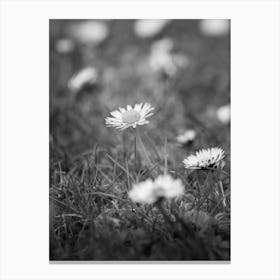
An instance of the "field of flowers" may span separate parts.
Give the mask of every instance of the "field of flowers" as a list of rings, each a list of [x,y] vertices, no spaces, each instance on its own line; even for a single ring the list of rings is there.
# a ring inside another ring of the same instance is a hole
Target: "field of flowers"
[[[160,260],[230,260],[230,42],[230,27],[228,20],[159,20],[155,21],[115,20],[86,21],[72,20],[50,20],[50,227],[50,260]]]

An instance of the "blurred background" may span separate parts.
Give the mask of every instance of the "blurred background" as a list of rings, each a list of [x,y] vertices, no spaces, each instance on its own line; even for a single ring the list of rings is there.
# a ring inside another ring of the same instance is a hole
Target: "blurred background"
[[[120,107],[148,101],[155,109],[155,114],[150,119],[149,125],[145,126],[145,134],[159,147],[163,146],[165,136],[169,146],[169,159],[175,165],[180,165],[183,158],[198,149],[218,146],[224,149],[229,161],[230,144],[230,20],[50,20],[50,80],[50,166],[55,165],[58,161],[62,163],[82,153],[93,150],[97,143],[112,154],[116,154],[120,149],[124,149],[126,138],[131,136],[126,132],[120,133],[112,128],[106,128],[104,118],[109,116],[110,112]]]

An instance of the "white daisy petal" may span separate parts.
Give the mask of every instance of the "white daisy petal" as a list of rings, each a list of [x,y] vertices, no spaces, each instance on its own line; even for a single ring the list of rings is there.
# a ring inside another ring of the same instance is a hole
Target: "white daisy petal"
[[[120,119],[122,118],[122,113],[116,110],[116,111],[111,112],[110,114],[114,117]]]
[[[149,113],[145,115],[145,118],[153,115],[155,113]]]
[[[126,112],[126,109],[125,108],[121,108],[120,106],[119,111],[122,113]]]
[[[138,112],[140,111],[141,105],[142,104],[135,104],[134,109],[135,110]]]

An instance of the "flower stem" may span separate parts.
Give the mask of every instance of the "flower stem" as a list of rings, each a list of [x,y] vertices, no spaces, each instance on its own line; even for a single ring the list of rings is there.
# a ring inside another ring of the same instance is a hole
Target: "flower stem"
[[[219,180],[218,184],[220,188],[222,196],[222,202],[224,206],[225,208],[226,206],[226,200],[223,188],[222,182],[220,181]]]
[[[134,145],[134,155],[135,167],[139,166],[138,165],[137,160],[137,138],[136,133],[135,131]]]
[[[166,175],[168,170],[168,160],[167,145],[167,137],[165,137],[164,148],[164,175]]]
[[[146,149],[142,140],[139,129],[136,126],[135,130],[136,140],[137,147],[139,150],[141,156],[143,156],[143,157],[149,166],[151,166],[151,161],[149,157]]]

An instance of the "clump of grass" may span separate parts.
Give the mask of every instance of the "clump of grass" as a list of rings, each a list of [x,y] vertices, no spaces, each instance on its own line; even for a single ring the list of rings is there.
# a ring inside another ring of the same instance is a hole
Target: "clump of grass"
[[[92,152],[82,155],[74,160],[67,162],[68,170],[64,171],[60,163],[54,165],[51,173],[50,204],[51,215],[50,228],[50,260],[230,260],[230,194],[228,188],[222,193],[220,187],[224,189],[230,176],[219,169],[186,171],[182,166],[168,166],[173,176],[182,180],[184,187],[184,194],[179,198],[168,200],[161,198],[150,204],[136,203],[129,199],[128,194],[133,185],[152,177],[157,177],[165,170],[167,174],[167,142],[161,150],[160,159],[151,165],[146,165],[145,158],[135,165],[135,153],[133,149],[124,157],[119,154],[112,155],[96,146]]]

